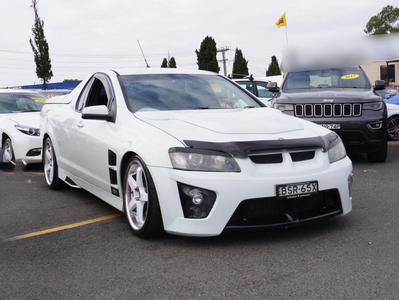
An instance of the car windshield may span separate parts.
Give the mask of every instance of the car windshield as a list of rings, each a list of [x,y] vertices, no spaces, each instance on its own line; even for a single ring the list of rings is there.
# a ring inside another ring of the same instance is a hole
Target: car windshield
[[[40,111],[46,99],[44,95],[33,93],[26,93],[23,92],[19,93],[0,93],[0,113],[18,113],[25,112]]]
[[[220,76],[210,75],[168,74],[152,74],[150,75],[130,75],[120,76],[121,85],[124,91],[128,107],[132,111],[169,110],[219,109],[248,108],[260,107],[263,106],[230,81]]]
[[[282,88],[284,89],[306,89],[339,88],[354,88],[369,89],[371,88],[370,84],[361,68],[357,67],[348,67],[346,68],[336,68],[320,70],[293,72],[288,72]]]

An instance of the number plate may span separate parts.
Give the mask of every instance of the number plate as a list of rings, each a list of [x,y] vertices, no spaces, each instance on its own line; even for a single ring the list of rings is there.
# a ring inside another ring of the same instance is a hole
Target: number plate
[[[316,181],[313,181],[309,182],[295,183],[284,185],[280,185],[276,186],[276,194],[277,198],[289,199],[303,197],[318,193],[318,182]]]
[[[320,124],[321,126],[331,130],[338,129],[340,129],[340,124]]]

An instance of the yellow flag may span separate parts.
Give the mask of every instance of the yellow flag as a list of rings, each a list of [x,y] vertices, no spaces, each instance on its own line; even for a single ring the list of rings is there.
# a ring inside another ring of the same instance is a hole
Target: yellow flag
[[[283,26],[287,26],[286,14],[284,12],[282,15],[275,24],[278,28],[282,27]]]

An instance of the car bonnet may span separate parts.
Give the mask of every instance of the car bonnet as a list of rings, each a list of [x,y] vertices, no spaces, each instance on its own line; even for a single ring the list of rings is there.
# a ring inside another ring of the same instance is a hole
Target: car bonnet
[[[247,109],[206,110],[184,111],[165,111],[157,112],[153,111],[149,112],[135,113],[138,118],[182,140],[195,137],[196,139],[205,140],[213,139],[223,141],[227,140],[262,139],[290,138],[316,135],[315,131],[310,132],[305,130],[304,121],[281,113],[273,109],[266,108],[252,109]]]
[[[26,112],[24,113],[17,113],[3,114],[3,118],[5,118],[17,124],[19,124],[36,128],[39,128],[40,124],[40,112]]]

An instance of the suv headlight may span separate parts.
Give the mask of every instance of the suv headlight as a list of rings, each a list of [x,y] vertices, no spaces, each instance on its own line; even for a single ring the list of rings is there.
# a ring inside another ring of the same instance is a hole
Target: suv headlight
[[[207,150],[187,148],[170,148],[169,151],[169,155],[174,169],[193,171],[223,172],[239,172],[241,171],[236,161],[231,155],[227,153]]]
[[[363,109],[368,110],[381,110],[383,107],[384,103],[382,102],[373,102],[371,103],[364,103],[363,105]]]
[[[33,136],[40,136],[40,130],[38,128],[34,128],[26,126],[20,125],[15,125],[15,128],[21,132],[28,135]]]
[[[340,137],[335,133],[331,133],[324,137],[326,144],[330,163],[333,163],[342,159],[346,157],[347,155],[345,147]]]

